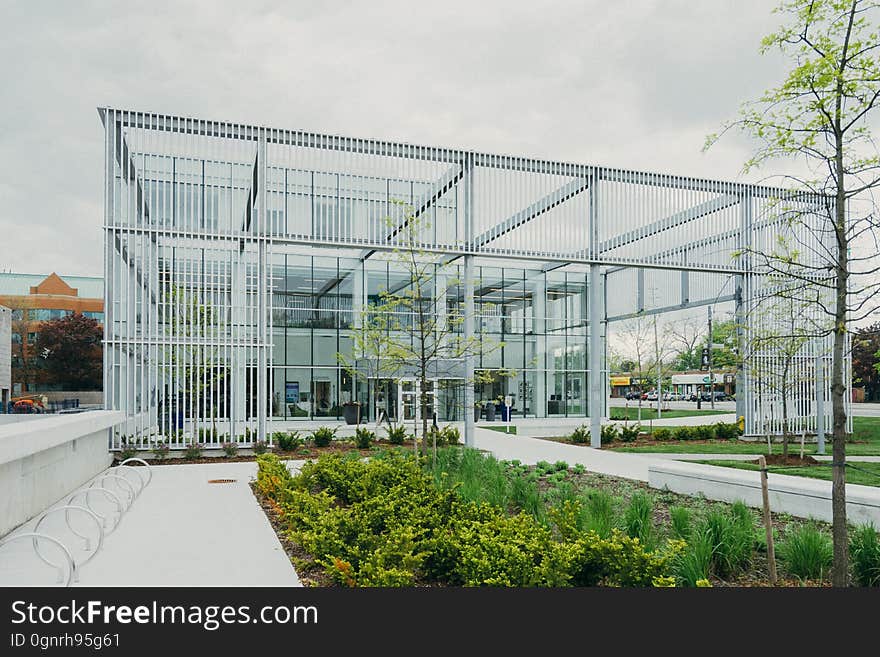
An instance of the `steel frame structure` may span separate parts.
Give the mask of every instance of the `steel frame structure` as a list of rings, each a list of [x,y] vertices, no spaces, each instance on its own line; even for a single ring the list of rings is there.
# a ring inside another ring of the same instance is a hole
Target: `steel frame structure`
[[[606,412],[605,329],[608,323],[636,315],[673,311],[725,301],[734,301],[740,338],[753,320],[747,310],[765,290],[765,277],[746,252],[772,248],[780,233],[793,230],[776,212],[781,199],[808,215],[825,200],[771,187],[369,139],[356,138],[103,107],[98,111],[105,129],[105,392],[107,408],[126,411],[128,422],[115,433],[113,449],[130,439],[143,446],[160,437],[176,448],[198,439],[197,427],[207,428],[210,445],[218,447],[217,426],[233,437],[244,431],[245,444],[269,438],[266,404],[272,355],[273,256],[304,250],[337,249],[363,261],[400,248],[407,216],[428,216],[417,245],[426,253],[442,254],[446,263],[463,259],[465,335],[474,335],[474,259],[516,263],[545,272],[576,266],[588,268],[589,418],[596,445],[601,418]],[[747,368],[739,370],[737,408],[750,435],[768,432],[779,419]],[[815,429],[815,394],[804,388],[794,429]],[[828,356],[827,340],[817,340],[803,351],[804,363]],[[822,241],[817,210],[815,231],[803,230],[798,239]],[[473,439],[473,416],[466,413],[465,437]],[[474,377],[474,359],[465,357],[465,378]],[[355,303],[364,303],[363,289],[355,291]],[[411,210],[403,211],[395,201],[402,199]],[[474,403],[471,389],[464,406]]]

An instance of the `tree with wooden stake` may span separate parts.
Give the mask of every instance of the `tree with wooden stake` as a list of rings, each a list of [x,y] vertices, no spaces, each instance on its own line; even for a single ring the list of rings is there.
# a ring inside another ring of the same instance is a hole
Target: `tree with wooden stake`
[[[805,409],[792,409],[791,404],[798,390],[814,383],[815,375],[810,347],[827,333],[827,326],[815,323],[810,320],[809,303],[800,298],[800,283],[795,279],[776,274],[769,276],[761,293],[747,312],[750,320],[744,328],[745,347],[743,365],[748,374],[758,383],[759,399],[762,405],[776,405],[781,412],[782,456],[787,460],[792,436],[792,415],[805,415]]]
[[[878,290],[876,250],[862,254],[861,245],[870,238],[877,245],[877,211],[871,195],[880,185],[880,158],[870,129],[880,97],[880,6],[873,0],[785,0],[776,11],[785,18],[782,27],[762,40],[762,52],[777,49],[793,60],[793,68],[779,85],[767,91],[756,101],[743,106],[739,118],[724,127],[740,129],[760,144],[745,165],[746,172],[778,158],[799,158],[810,172],[804,176],[785,176],[792,194],[780,200],[778,218],[790,227],[800,227],[796,255],[747,247],[742,256],[755,259],[767,271],[784,271],[802,283],[800,298],[811,302],[831,319],[829,333],[832,340],[831,394],[833,435],[832,528],[834,552],[832,579],[833,586],[847,586],[849,576],[845,476],[845,446],[847,434],[845,365],[848,335],[852,325],[875,311]],[[799,196],[815,199],[812,203],[792,203]],[[718,134],[707,137],[706,149],[718,139]],[[817,290],[830,292],[827,302]]]
[[[770,583],[774,586],[777,584],[777,573],[775,557],[775,551],[772,527],[772,519],[770,510],[769,497],[767,467],[764,455],[758,458],[761,481],[763,516],[767,546],[768,566]]]

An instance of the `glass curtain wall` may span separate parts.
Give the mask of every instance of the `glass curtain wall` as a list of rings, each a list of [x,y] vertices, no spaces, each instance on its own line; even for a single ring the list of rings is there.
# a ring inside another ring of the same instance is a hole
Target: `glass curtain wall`
[[[353,400],[360,401],[364,420],[374,421],[381,408],[391,420],[397,420],[401,382],[367,377],[354,378],[339,364],[338,353],[355,360],[352,334],[359,323],[363,305],[376,306],[383,291],[401,292],[409,286],[408,274],[395,263],[376,256],[362,261],[358,258],[292,254],[275,256],[273,271],[273,346],[271,416],[277,420],[342,419],[342,405]],[[587,416],[588,274],[583,271],[544,271],[521,268],[476,266],[475,271],[475,330],[482,340],[475,364],[483,381],[474,385],[483,420],[493,415],[485,406],[494,406],[496,420],[503,419],[502,401],[509,397],[513,417]],[[444,298],[447,317],[453,317],[463,306],[462,268],[448,264],[434,282],[434,294]],[[438,421],[463,420],[461,381],[440,379],[436,384]],[[401,315],[398,319],[404,326],[411,318]]]

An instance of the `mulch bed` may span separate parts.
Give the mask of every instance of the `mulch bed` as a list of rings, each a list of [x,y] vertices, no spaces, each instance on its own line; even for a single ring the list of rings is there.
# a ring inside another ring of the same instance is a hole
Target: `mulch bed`
[[[765,456],[766,464],[776,466],[808,466],[821,465],[821,462],[808,455],[803,456],[790,454],[786,456],[774,454]],[[760,464],[759,460],[747,461],[753,464]]]
[[[326,447],[316,447],[312,445],[306,445],[295,450],[287,451],[273,449],[269,451],[283,460],[305,460],[317,458],[323,454],[344,454],[356,451],[363,456],[368,456],[373,453],[373,449],[357,449],[352,443],[342,440],[337,440]],[[154,457],[149,458],[138,456],[151,465],[209,464],[256,461],[257,456],[252,454],[241,455],[230,457],[223,455],[221,450],[215,450],[221,453],[217,456],[202,456],[198,458],[190,459],[182,457],[175,457],[158,459]],[[392,446],[387,440],[374,441],[373,445],[380,448],[388,448]],[[401,447],[407,447],[413,450],[413,440],[407,440]],[[117,453],[115,457],[114,465],[118,465],[122,460]]]
[[[282,516],[281,508],[272,500],[264,495],[258,490],[255,481],[250,483],[253,494],[264,511],[284,550],[294,567],[301,583],[306,587],[333,587],[338,586],[326,573],[324,568],[314,562],[311,555],[306,552],[301,546],[289,539],[288,528]]]
[[[675,440],[661,441],[657,441],[650,438],[650,434],[641,434],[636,440],[628,442],[618,441],[602,444],[600,449],[605,449],[612,450],[620,448],[641,447],[672,446],[681,445],[708,444],[728,445],[732,441],[715,439],[711,440],[693,440],[681,441]],[[590,447],[589,442],[583,443],[574,443],[566,438],[560,437],[540,437],[539,439],[546,440],[583,447]]]

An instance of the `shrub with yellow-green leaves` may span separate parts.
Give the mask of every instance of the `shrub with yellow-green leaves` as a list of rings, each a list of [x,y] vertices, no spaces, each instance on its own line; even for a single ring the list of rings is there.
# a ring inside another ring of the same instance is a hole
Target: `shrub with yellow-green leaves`
[[[304,466],[299,474],[292,477],[275,455],[260,456],[257,488],[277,504],[290,535],[337,583],[348,586],[411,586],[434,583],[464,586],[670,586],[672,563],[684,543],[672,540],[656,551],[616,530],[606,539],[591,531],[579,532],[576,517],[580,510],[575,504],[563,503],[553,513],[553,524],[545,524],[526,512],[512,515],[498,505],[465,501],[454,488],[443,491],[412,457],[392,453],[366,461],[328,454]]]

